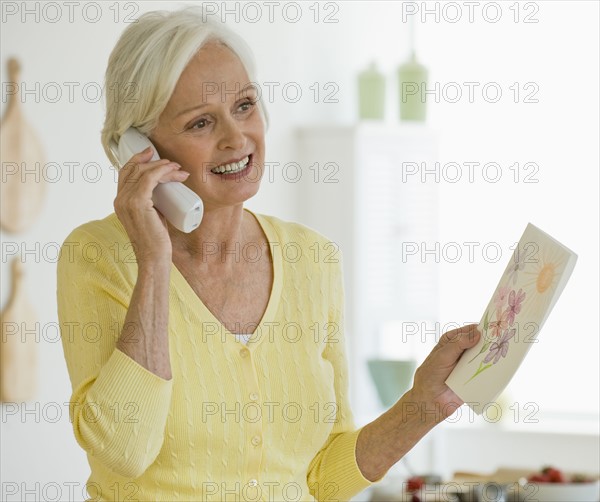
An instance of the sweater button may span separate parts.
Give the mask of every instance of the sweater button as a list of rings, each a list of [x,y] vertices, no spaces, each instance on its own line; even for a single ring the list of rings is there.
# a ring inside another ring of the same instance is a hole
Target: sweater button
[[[247,348],[244,348],[240,350],[239,353],[242,358],[246,358],[248,356],[249,352]]]
[[[254,392],[249,395],[250,400],[255,401],[257,401],[259,397],[257,393]]]
[[[258,485],[258,481],[255,479],[251,479],[250,481],[249,479],[248,485],[252,487],[254,487]]]
[[[259,436],[254,436],[251,441],[251,442],[254,446],[258,446],[261,442],[261,437]]]

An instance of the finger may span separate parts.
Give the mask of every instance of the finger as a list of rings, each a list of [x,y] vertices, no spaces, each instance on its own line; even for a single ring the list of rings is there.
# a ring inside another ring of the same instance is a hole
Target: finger
[[[153,153],[152,147],[148,146],[148,147],[141,151],[135,154],[134,157],[139,157],[135,160],[137,161],[141,161],[143,159],[151,158]]]
[[[178,163],[169,162],[169,163],[156,166],[140,171],[139,176],[130,180],[135,181],[139,190],[148,197],[157,185],[164,179],[165,181],[181,181],[176,173],[182,168]]]
[[[144,150],[133,155],[121,168],[118,173],[118,182],[120,182],[131,175],[139,170],[139,165],[146,163],[151,159],[153,155],[153,149],[149,146]]]
[[[190,175],[191,173],[179,168],[175,170],[166,174],[158,180],[158,183],[166,183],[175,181],[182,182],[186,180]]]
[[[476,324],[470,324],[445,333],[441,338],[437,346],[436,347],[440,352],[439,356],[443,358],[445,362],[451,363],[456,361],[466,349],[474,346],[479,341],[481,334]]]
[[[119,172],[118,185],[119,188],[128,183],[137,183],[140,179],[147,172],[165,165],[172,164],[168,159],[161,159],[146,163],[137,163],[133,162],[134,157],[132,157],[132,161],[128,162],[127,169],[123,169]]]
[[[449,343],[471,343],[479,331],[477,329],[478,324],[469,324],[444,333],[440,339],[439,345],[443,346]]]
[[[151,169],[145,171],[143,176],[135,183],[129,182],[121,187],[113,203],[117,212],[119,210],[131,213],[136,213],[142,210],[150,210],[154,207],[152,197],[152,192],[160,182],[176,181],[183,182],[190,174],[181,170],[181,165],[174,163],[168,163],[155,166]]]
[[[470,348],[476,345],[479,341],[482,335],[481,331],[478,328],[478,324],[472,324],[472,329],[469,330],[467,334],[462,341],[464,349]]]
[[[149,147],[144,150],[133,155],[125,164],[121,169],[126,171],[137,164],[141,163],[145,163],[149,161],[152,157],[152,149]]]

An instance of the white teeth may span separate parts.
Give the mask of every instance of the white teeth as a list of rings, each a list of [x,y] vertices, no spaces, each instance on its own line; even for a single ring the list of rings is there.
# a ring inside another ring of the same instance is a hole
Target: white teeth
[[[211,173],[212,172],[216,174],[221,174],[225,172],[230,173],[234,173],[243,170],[246,166],[249,160],[249,156],[248,156],[236,163],[232,163],[224,165],[211,169]]]

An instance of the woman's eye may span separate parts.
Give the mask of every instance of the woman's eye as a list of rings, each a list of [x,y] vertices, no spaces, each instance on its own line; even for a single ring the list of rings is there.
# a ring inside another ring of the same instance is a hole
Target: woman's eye
[[[241,104],[239,108],[243,111],[247,111],[251,109],[255,104],[257,102],[250,100],[248,100]]]
[[[191,124],[190,129],[199,130],[205,128],[210,124],[210,120],[206,118],[202,118]],[[252,100],[248,100],[238,105],[238,110],[242,112],[247,112],[253,109],[256,103],[257,102]]]
[[[192,124],[191,128],[194,129],[200,129],[206,127],[206,126],[208,122],[207,120],[203,118]]]

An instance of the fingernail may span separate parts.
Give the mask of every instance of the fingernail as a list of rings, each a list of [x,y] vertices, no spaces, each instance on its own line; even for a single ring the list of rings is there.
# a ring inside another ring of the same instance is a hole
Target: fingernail
[[[178,171],[187,178],[190,174],[190,172],[182,171]]]

